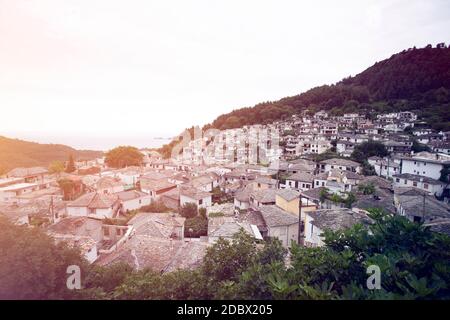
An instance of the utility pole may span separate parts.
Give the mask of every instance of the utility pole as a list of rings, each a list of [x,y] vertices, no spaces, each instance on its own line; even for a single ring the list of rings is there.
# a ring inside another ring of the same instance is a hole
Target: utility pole
[[[422,218],[422,222],[425,222],[425,203],[426,195],[424,191],[423,196],[423,205]]]
[[[298,232],[298,244],[301,246],[305,245],[304,244],[304,234],[303,236],[304,231],[302,227],[302,218],[301,220],[302,212],[302,207],[303,209],[302,202],[302,194],[300,190],[299,201],[299,213]]]

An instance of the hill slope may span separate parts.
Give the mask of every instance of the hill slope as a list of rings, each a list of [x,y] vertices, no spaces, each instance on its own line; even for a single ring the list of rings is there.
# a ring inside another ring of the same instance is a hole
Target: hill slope
[[[23,167],[42,166],[47,167],[54,160],[66,161],[71,153],[77,160],[86,159],[91,159],[102,156],[103,152],[84,150],[77,150],[67,146],[58,144],[42,144],[15,139],[12,139],[0,136],[0,174],[16,167]]]
[[[430,46],[420,49],[416,48],[405,50],[387,59],[377,63],[356,76],[347,78],[333,85],[326,85],[314,88],[296,96],[284,98],[278,101],[261,103],[253,107],[239,109],[220,116],[205,128],[225,129],[260,123],[269,123],[306,110],[313,112],[323,109],[329,110],[334,114],[341,114],[345,112],[366,112],[372,116],[379,112],[414,110],[434,128],[440,130],[450,130],[450,49],[444,45],[440,45],[434,48]]]

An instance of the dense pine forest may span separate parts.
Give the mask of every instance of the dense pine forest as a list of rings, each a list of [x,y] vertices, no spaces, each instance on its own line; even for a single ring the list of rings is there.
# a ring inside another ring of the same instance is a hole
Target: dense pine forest
[[[220,116],[205,128],[226,129],[261,123],[269,123],[303,111],[315,112],[321,110],[328,110],[333,114],[338,115],[348,112],[364,112],[372,115],[383,112],[396,111],[414,110],[436,130],[450,130],[450,48],[441,43],[435,47],[429,46],[420,49],[412,48],[393,55],[388,59],[378,62],[358,75],[346,78],[336,84],[317,87],[295,96],[258,104],[252,107],[238,109]]]

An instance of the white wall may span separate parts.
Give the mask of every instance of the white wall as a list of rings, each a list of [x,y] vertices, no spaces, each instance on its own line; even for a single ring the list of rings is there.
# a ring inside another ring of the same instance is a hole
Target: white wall
[[[146,206],[151,204],[152,198],[151,196],[145,196],[139,198],[126,201],[124,201],[122,202],[124,211],[129,210],[135,210],[141,208],[142,206]]]
[[[414,159],[402,159],[402,166],[401,173],[407,173],[425,176],[438,180],[439,180],[441,174],[440,173],[443,167],[443,165],[428,162]]]

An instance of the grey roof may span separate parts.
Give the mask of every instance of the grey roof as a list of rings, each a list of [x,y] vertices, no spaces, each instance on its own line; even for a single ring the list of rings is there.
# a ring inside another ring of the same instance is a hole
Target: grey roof
[[[42,167],[32,167],[28,168],[16,168],[8,172],[7,175],[9,177],[27,177],[36,175],[47,174],[48,170]]]
[[[291,214],[283,210],[275,205],[268,206],[264,206],[259,209],[264,220],[267,226],[269,227],[286,226],[298,223],[298,218]]]
[[[307,212],[307,216],[308,215],[313,218],[312,224],[322,230],[330,229],[331,230],[336,231],[352,227],[354,225],[359,223],[366,224],[371,224],[371,219],[367,215],[361,212],[355,212],[350,209],[342,208],[340,209],[329,209]]]
[[[127,201],[141,198],[149,195],[146,193],[134,190],[129,190],[131,191],[126,191],[115,193],[115,195],[117,195],[121,201]]]
[[[286,180],[300,181],[305,182],[310,182],[312,183],[314,179],[314,176],[311,174],[304,172],[298,172],[294,174],[289,176]]]
[[[425,224],[425,226],[426,226],[430,227],[431,231],[440,233],[445,234],[450,236],[450,219],[438,219],[431,222]]]
[[[346,166],[355,167],[360,166],[360,164],[354,161],[349,160],[345,159],[334,158],[326,160],[325,160],[319,163],[324,164],[326,164],[342,166]]]
[[[435,179],[424,176],[406,173],[402,173],[404,174],[399,174],[392,176],[395,178],[405,179],[417,182],[422,182],[433,185],[439,185],[444,184],[444,183]]]
[[[260,190],[251,192],[250,195],[251,197],[261,203],[275,203],[276,199],[276,195],[277,191],[276,189],[266,189],[264,190]]]
[[[282,189],[278,191],[277,194],[279,196],[287,201],[291,201],[295,199],[299,198],[300,194],[298,191],[291,189]]]
[[[446,218],[450,218],[450,205],[443,202],[439,201],[433,196],[428,195],[427,193],[415,188],[395,188],[395,196],[401,207],[405,210],[405,214],[409,216],[415,216],[424,214],[430,218],[437,217]]]

